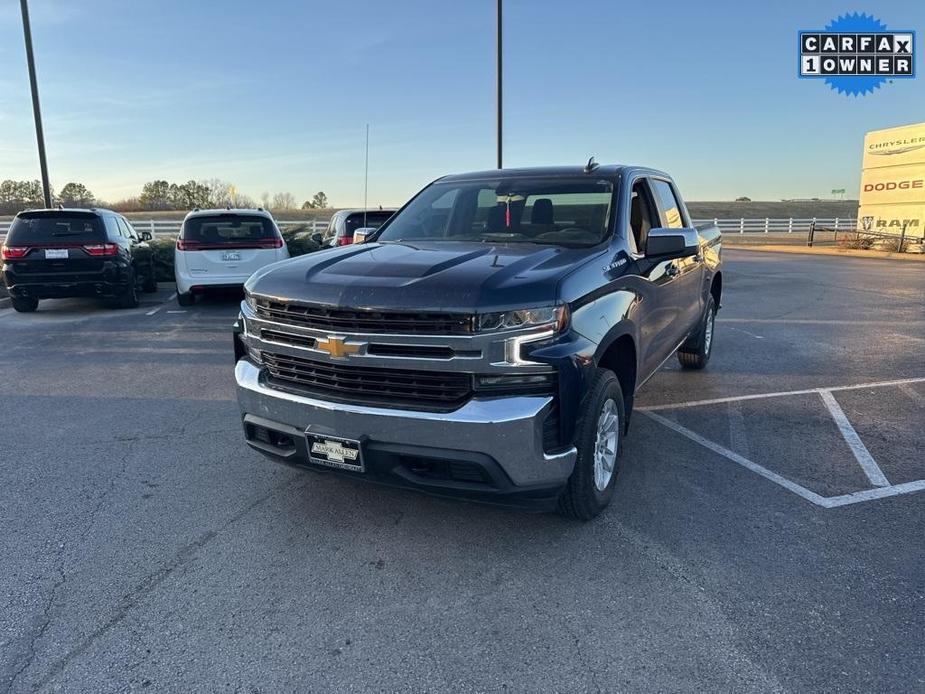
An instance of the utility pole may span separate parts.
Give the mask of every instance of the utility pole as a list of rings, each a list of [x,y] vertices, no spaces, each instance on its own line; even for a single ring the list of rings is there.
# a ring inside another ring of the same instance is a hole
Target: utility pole
[[[363,227],[366,228],[367,224],[368,191],[368,174],[369,152],[369,125],[367,122],[366,127],[365,163],[364,176],[364,192],[363,215]]]
[[[497,0],[497,95],[496,99],[497,103],[497,168],[502,169],[502,129],[503,125],[502,110],[502,80],[503,76],[502,61],[502,0]]]
[[[43,190],[44,203],[46,208],[50,208],[52,204],[44,140],[34,58],[28,7],[27,0],[20,0],[24,35],[28,67],[39,157]]]

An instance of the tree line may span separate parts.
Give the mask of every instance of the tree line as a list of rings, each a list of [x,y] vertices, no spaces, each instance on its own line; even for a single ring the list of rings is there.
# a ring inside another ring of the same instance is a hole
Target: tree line
[[[175,183],[164,180],[155,180],[144,183],[140,196],[112,202],[100,201],[83,183],[69,182],[57,194],[52,190],[53,205],[61,204],[66,207],[109,207],[121,212],[157,210],[187,210],[195,208],[256,207],[254,200],[248,196],[238,192],[233,184],[216,178],[204,180],[190,180],[184,183]],[[42,186],[39,180],[0,180],[0,214],[13,214],[29,208],[40,208],[44,206]],[[294,196],[287,192],[261,195],[262,208],[273,210],[312,209],[326,209],[329,205],[326,194],[320,190],[309,200],[304,201],[299,207]]]
[[[39,180],[27,180],[23,181],[6,179],[0,182],[0,214],[14,214],[25,209],[40,207],[44,207],[44,199],[42,185]],[[56,202],[67,206],[82,207],[92,206],[95,202],[94,196],[83,184],[75,182],[68,182],[57,195],[52,188],[52,197]]]

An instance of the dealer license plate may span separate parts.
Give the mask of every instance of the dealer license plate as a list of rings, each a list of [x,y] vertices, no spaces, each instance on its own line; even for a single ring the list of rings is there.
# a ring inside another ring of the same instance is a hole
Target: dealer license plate
[[[330,467],[357,472],[365,472],[362,456],[361,441],[336,437],[313,434],[307,434],[308,449],[311,462]]]

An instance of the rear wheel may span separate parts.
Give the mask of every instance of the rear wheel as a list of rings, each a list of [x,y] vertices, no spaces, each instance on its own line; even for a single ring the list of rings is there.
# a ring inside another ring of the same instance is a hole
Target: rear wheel
[[[146,293],[156,293],[158,289],[156,270],[156,266],[154,260],[152,259],[144,281],[142,289]]]
[[[117,304],[119,308],[127,309],[139,307],[140,302],[137,278],[134,270],[130,270],[125,289],[121,294],[117,296]]]
[[[608,506],[612,498],[619,469],[619,459],[622,452],[621,438],[625,428],[625,419],[623,393],[618,379],[611,371],[599,369],[582,406],[576,437],[578,455],[574,469],[565,489],[559,499],[558,509],[561,514],[581,520],[591,520]]]
[[[15,311],[25,313],[36,311],[40,300],[34,298],[20,297],[11,297],[11,304]]]
[[[696,335],[692,340],[685,343],[678,351],[678,358],[682,367],[688,369],[703,369],[709,361],[711,355],[714,335],[715,313],[715,303],[712,295],[708,300],[703,316],[701,325]]]
[[[184,307],[191,306],[195,303],[195,296],[190,293],[177,293],[177,301],[179,305]]]

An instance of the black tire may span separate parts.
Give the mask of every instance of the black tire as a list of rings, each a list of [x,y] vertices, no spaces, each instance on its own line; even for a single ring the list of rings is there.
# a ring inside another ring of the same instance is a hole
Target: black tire
[[[680,347],[678,354],[678,360],[683,368],[699,370],[705,368],[710,359],[715,338],[715,303],[712,295],[707,302],[698,332],[693,338]]]
[[[143,284],[142,288],[145,293],[155,293],[158,291],[158,287],[156,271],[156,267],[154,261],[152,260]]]
[[[14,310],[23,313],[27,313],[36,311],[40,300],[34,298],[20,297],[11,297],[11,303]]]
[[[610,504],[620,468],[620,459],[622,452],[622,439],[625,429],[625,418],[623,394],[618,378],[610,371],[599,368],[582,404],[575,438],[578,454],[575,467],[558,501],[558,510],[561,515],[584,521],[594,518]],[[616,425],[615,454],[612,471],[606,485],[600,488],[595,478],[595,455],[598,445],[598,427],[606,406],[609,410],[611,401],[617,418]]]
[[[116,303],[118,308],[125,309],[137,308],[140,304],[139,291],[137,278],[134,270],[131,270],[125,288],[121,294],[116,297]]]
[[[177,293],[177,301],[178,305],[185,307],[192,306],[195,302],[195,296],[190,293]]]

